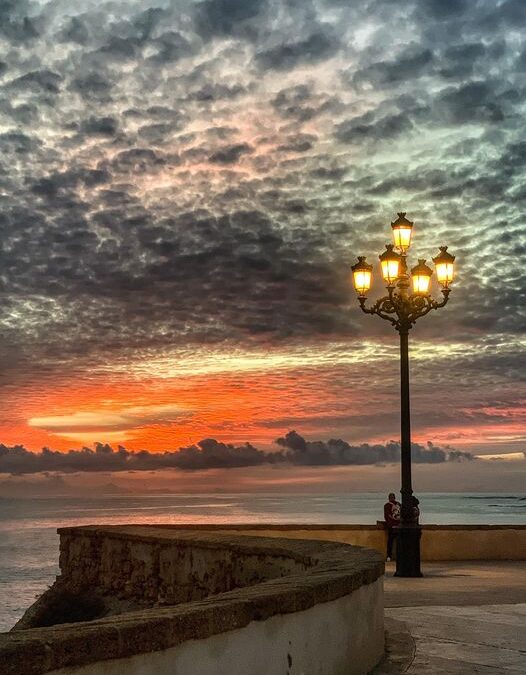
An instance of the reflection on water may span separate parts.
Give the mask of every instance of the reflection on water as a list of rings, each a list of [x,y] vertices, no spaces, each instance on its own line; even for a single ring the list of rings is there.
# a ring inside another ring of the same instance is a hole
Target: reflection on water
[[[107,496],[90,499],[55,498],[23,500],[0,499],[0,631],[8,630],[42,591],[52,583],[58,571],[58,544],[57,527],[88,524],[159,523],[177,524],[194,523],[226,523],[230,524],[251,522],[266,523],[374,523],[383,517],[384,493],[345,494],[234,494]],[[521,496],[499,495],[421,494],[422,523],[475,524],[526,523],[526,500]]]

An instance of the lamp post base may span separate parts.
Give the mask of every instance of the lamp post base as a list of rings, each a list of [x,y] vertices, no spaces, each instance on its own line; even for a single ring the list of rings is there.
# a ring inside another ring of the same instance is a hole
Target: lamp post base
[[[417,525],[400,525],[397,530],[398,534],[396,542],[396,571],[394,576],[401,577],[423,577],[420,566],[420,550],[421,528]]]

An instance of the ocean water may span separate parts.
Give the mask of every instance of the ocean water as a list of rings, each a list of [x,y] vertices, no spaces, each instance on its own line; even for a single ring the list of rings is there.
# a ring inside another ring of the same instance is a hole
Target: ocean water
[[[290,523],[358,523],[367,524],[383,518],[383,507],[386,497],[384,493],[324,494],[214,494],[106,496],[89,499],[85,498],[0,499],[0,632],[9,630],[31,604],[53,582],[58,571],[58,542],[57,527],[73,525],[136,523]],[[420,494],[422,524],[526,524],[526,497],[521,495],[474,494]]]

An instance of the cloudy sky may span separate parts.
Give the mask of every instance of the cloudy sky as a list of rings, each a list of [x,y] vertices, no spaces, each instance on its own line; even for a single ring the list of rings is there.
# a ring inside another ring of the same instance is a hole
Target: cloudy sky
[[[339,0],[53,0],[1,0],[0,5],[0,219],[1,244],[0,442],[36,451],[45,446],[62,451],[100,442],[155,452],[193,446],[204,439],[290,453],[274,441],[294,429],[308,440],[344,439],[351,449],[365,443],[385,447],[399,436],[397,333],[377,318],[361,315],[350,282],[350,268],[359,253],[376,257],[390,237],[389,223],[401,209],[416,223],[412,256],[431,258],[444,243],[457,255],[458,277],[448,307],[421,320],[411,334],[413,438],[425,448],[429,441],[448,457],[451,448],[476,454],[516,453],[526,449],[525,377],[526,139],[524,128],[526,77],[526,4],[521,0],[435,0],[346,2]]]

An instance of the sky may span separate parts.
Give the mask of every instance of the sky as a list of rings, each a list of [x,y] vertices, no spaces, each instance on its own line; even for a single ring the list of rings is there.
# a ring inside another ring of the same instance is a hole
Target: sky
[[[456,256],[458,274],[447,307],[420,320],[410,335],[412,424],[416,460],[425,464],[463,462],[463,472],[486,472],[488,484],[508,486],[509,472],[497,457],[507,456],[525,476],[526,425],[525,382],[526,139],[524,129],[526,78],[526,4],[521,0],[434,0],[345,2],[341,0],[56,0],[52,1],[2,0],[0,8],[0,473],[80,470],[52,453],[42,459],[39,450],[78,451],[71,461],[85,462],[84,446],[93,449],[82,471],[112,470],[120,461],[151,465],[162,452],[171,468],[257,467],[292,474],[300,466],[374,465],[396,461],[399,432],[398,336],[386,322],[360,313],[350,278],[350,266],[363,254],[376,265],[372,299],[383,293],[377,257],[391,237],[390,222],[403,210],[415,224],[411,260],[434,257],[443,244]],[[498,456],[482,470],[478,455]]]

